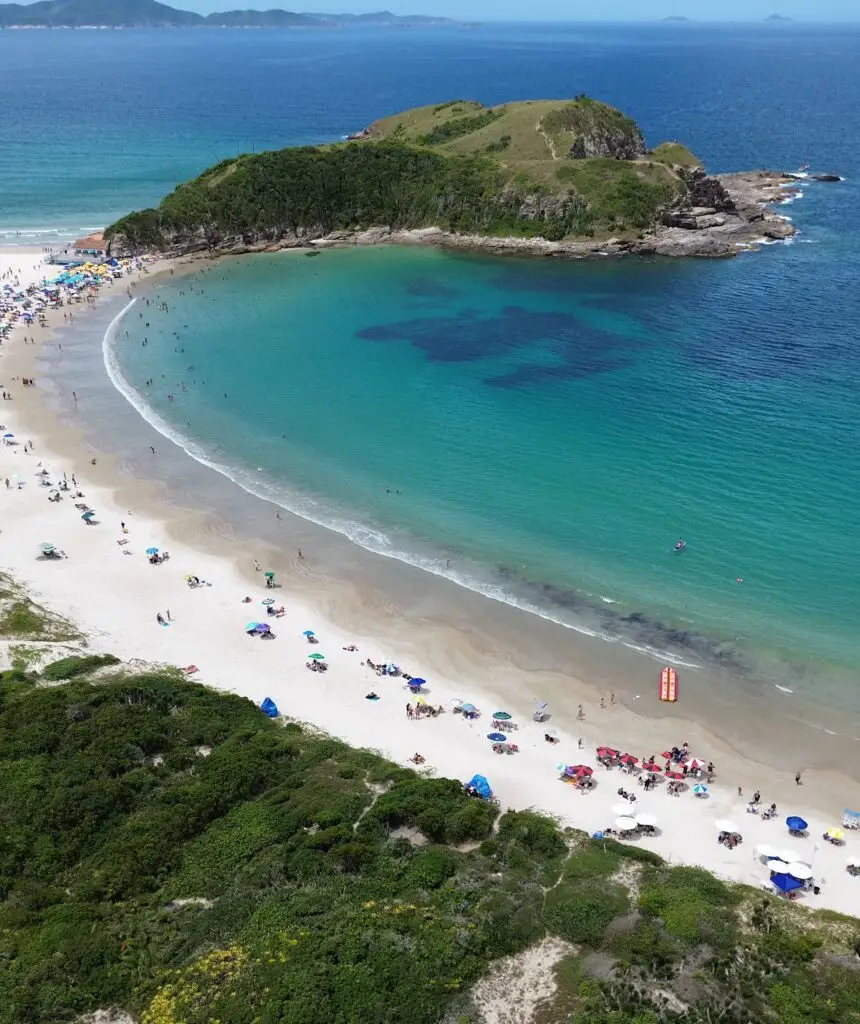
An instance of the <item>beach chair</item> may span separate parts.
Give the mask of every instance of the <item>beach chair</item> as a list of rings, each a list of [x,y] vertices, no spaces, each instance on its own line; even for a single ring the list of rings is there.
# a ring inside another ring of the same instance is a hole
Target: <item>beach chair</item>
[[[763,891],[775,895],[777,894],[777,890],[775,886],[768,880],[762,879],[759,883],[759,888]]]

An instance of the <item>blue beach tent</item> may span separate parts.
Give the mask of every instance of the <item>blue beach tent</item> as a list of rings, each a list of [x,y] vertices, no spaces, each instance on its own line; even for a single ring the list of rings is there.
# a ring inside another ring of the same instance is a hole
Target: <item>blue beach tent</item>
[[[770,881],[782,892],[787,893],[803,887],[803,882],[786,873],[776,873],[771,875]]]
[[[265,697],[260,706],[261,711],[269,717],[274,718],[278,717],[279,712],[277,707],[270,697]]]
[[[466,788],[473,788],[479,794],[482,799],[488,800],[492,798],[492,790],[488,781],[484,776],[476,773],[466,784]]]

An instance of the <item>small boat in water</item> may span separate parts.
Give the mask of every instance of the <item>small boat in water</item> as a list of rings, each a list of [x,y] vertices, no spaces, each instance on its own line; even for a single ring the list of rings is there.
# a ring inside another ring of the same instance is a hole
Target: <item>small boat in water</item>
[[[677,672],[672,666],[666,666],[661,671],[659,691],[659,700],[666,702],[675,702],[678,698],[678,677]]]
[[[680,538],[676,544],[675,543],[674,550],[676,552],[681,552],[685,550],[686,546],[686,541]]]

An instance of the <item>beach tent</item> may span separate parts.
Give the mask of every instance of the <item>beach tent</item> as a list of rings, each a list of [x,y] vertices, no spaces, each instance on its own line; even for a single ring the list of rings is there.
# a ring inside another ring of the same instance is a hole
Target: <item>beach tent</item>
[[[804,883],[788,874],[781,873],[772,875],[770,880],[773,885],[781,891],[785,893],[789,893],[803,887]]]
[[[269,717],[274,718],[278,717],[279,712],[277,707],[270,697],[265,697],[259,708]]]
[[[466,784],[466,788],[474,789],[482,799],[488,800],[492,798],[492,790],[488,781],[484,776],[476,773]]]

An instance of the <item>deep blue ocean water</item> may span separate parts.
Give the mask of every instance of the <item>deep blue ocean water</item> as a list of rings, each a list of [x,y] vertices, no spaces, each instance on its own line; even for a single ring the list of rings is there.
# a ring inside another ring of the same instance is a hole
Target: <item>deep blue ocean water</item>
[[[698,662],[710,656],[788,688],[851,685],[860,667],[860,542],[855,513],[860,492],[860,290],[855,283],[860,257],[859,27],[531,26],[416,32],[0,32],[0,85],[10,144],[0,147],[0,231],[69,230],[102,224],[129,208],[150,204],[180,180],[235,152],[336,138],[396,109],[463,96],[488,101],[590,93],[637,117],[651,143],[678,137],[716,170],[812,166],[846,176],[839,185],[813,184],[786,210],[802,231],[796,241],[721,262],[638,261],[564,264],[475,258],[412,250],[332,251],[314,259],[290,253],[238,261],[158,291],[170,312],[137,305],[119,327],[116,355],[123,374],[171,431],[245,485],[347,533],[359,542],[512,595],[554,615]],[[689,543],[683,556],[671,552],[679,535]]]

